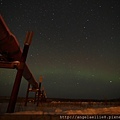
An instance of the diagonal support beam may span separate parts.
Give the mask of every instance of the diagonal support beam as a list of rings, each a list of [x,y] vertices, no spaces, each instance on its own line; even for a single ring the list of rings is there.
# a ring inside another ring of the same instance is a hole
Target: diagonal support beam
[[[25,40],[23,52],[20,60],[20,65],[19,65],[15,80],[12,91],[10,98],[9,105],[8,103],[7,113],[13,113],[14,111],[17,100],[17,98],[18,94],[21,81],[24,69],[27,56],[29,48],[29,46],[31,42],[33,34],[33,32],[27,32],[26,36],[26,40]]]

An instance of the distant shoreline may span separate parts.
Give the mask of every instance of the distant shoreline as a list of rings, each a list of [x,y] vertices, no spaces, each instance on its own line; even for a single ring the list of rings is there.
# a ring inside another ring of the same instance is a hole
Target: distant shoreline
[[[62,98],[46,98],[46,102],[50,102],[54,101],[59,102],[120,102],[120,98],[112,99],[76,99]],[[8,102],[10,98],[10,96],[0,96],[0,102]],[[19,102],[20,100],[20,102],[25,100],[25,97],[18,97],[17,102]],[[34,97],[29,97],[30,100],[34,99],[32,98]]]

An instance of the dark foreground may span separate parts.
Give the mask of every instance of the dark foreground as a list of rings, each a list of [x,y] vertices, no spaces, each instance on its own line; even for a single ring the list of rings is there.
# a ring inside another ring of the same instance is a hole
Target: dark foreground
[[[8,103],[8,99],[0,99],[0,120],[67,120],[67,119],[71,120],[90,119],[120,119],[120,101],[119,99],[113,100],[77,100],[59,99],[54,99],[50,98],[45,102],[43,102],[38,105],[40,106],[35,106],[37,105],[33,103],[32,99],[29,101],[27,106],[24,106],[24,99],[18,99],[15,109],[15,112],[13,113],[6,113]]]

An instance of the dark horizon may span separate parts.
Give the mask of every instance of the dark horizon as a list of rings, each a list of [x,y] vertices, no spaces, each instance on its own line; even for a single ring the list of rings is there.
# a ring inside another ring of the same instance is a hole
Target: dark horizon
[[[44,102],[52,102],[53,101],[60,102],[58,101],[63,102],[61,101],[68,102],[91,102],[89,101],[94,102],[119,102],[120,100],[120,98],[108,99],[81,99],[83,98],[79,99],[65,98],[59,98],[53,97],[55,98],[51,97],[46,97],[46,101],[41,101]],[[5,101],[9,102],[10,96],[0,96],[0,103],[2,101],[3,102],[7,102]],[[21,96],[23,97],[19,96],[18,95],[17,102],[25,102],[26,96]],[[28,96],[29,101],[32,100],[34,100],[34,96]]]

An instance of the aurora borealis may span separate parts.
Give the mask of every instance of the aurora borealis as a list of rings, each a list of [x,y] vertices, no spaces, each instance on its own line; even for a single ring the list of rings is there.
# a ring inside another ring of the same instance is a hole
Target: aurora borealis
[[[32,0],[26,1],[22,0],[18,1],[12,0],[0,0],[0,10],[1,14],[6,22],[11,31],[17,38],[22,48],[25,37],[26,31],[30,30],[34,31],[34,35],[27,59],[27,63],[31,71],[36,79],[38,80],[40,75],[43,75],[43,85],[48,97],[66,98],[83,99],[107,99],[120,98],[119,92],[120,90],[120,31],[120,0],[55,0]],[[10,95],[11,90],[14,80],[16,70],[10,70],[0,69],[0,96]],[[27,87],[27,82],[23,78],[19,94],[21,96],[25,96],[26,91]]]

